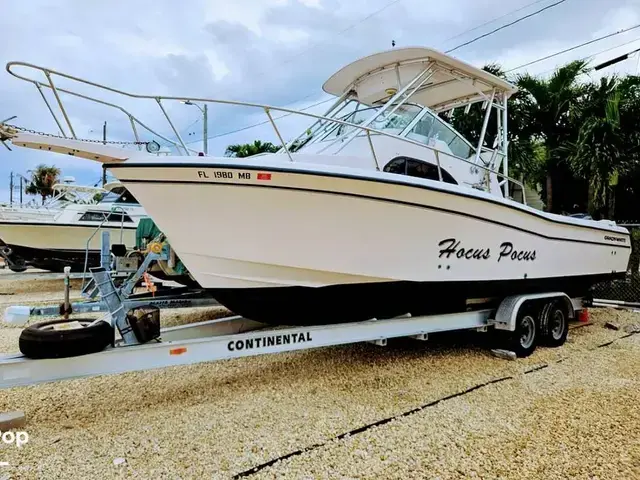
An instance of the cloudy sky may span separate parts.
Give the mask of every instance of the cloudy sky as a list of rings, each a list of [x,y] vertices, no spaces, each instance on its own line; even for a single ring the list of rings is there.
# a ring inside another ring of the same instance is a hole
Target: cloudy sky
[[[445,51],[534,11],[555,3],[559,0],[267,0],[189,0],[182,3],[168,0],[116,0],[97,2],[82,0],[4,0],[0,22],[0,64],[21,60],[132,92],[153,95],[196,96],[250,101],[302,109],[330,98],[321,89],[322,83],[338,69],[361,56],[390,48],[393,39],[397,46],[427,46]],[[451,54],[477,66],[494,61],[509,69],[619,30],[640,24],[640,0],[567,0],[558,6],[457,50]],[[9,200],[9,172],[25,174],[38,163],[55,164],[81,184],[97,184],[102,172],[98,164],[65,156],[16,148],[11,152],[0,146],[0,201]],[[0,120],[17,114],[13,123],[39,131],[59,133],[35,87],[0,70]],[[248,129],[241,129],[266,119],[256,110],[209,106],[209,154],[222,155],[227,145],[259,139],[276,141],[268,124]],[[132,140],[127,117],[115,110],[62,96],[78,138],[101,138],[103,121],[107,121],[108,140]],[[546,75],[556,66],[576,58],[593,57],[594,64],[640,48],[640,28],[515,71]],[[182,137],[196,149],[202,149],[202,116],[198,107],[172,103],[168,108]],[[163,133],[171,133],[154,101],[126,101],[122,105]],[[637,56],[607,69],[606,73],[635,73],[639,70]],[[295,135],[305,124],[290,116],[281,122],[285,135]],[[103,100],[111,101],[117,97],[92,90]],[[308,110],[320,114],[327,105],[322,104]],[[58,86],[69,87],[71,83],[60,81]]]

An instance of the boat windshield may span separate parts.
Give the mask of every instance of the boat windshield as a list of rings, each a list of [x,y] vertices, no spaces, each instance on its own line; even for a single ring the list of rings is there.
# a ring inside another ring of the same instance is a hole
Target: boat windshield
[[[369,125],[370,128],[396,134],[400,134],[422,110],[422,107],[411,104],[403,104],[396,109],[393,113],[389,113],[395,107],[391,107],[384,112]],[[362,124],[373,116],[384,107],[383,106],[365,107],[358,102],[352,101],[354,110],[336,119],[355,124]],[[320,133],[321,141],[331,140],[341,136],[350,134],[355,127],[330,123]],[[361,130],[361,134],[365,134],[365,130]]]
[[[468,158],[474,153],[475,149],[462,135],[428,109],[416,104],[404,103],[390,113],[395,107],[391,106],[377,117],[368,127],[391,134],[400,135],[411,125],[411,129],[401,136],[433,147],[444,152],[463,158]],[[376,115],[384,106],[377,106],[369,107],[351,99],[342,110],[347,109],[351,112],[333,118],[359,125]],[[303,145],[309,142],[323,142],[332,141],[340,137],[345,137],[352,133],[356,127],[328,122],[301,144]],[[360,130],[356,135],[366,135],[365,130]]]

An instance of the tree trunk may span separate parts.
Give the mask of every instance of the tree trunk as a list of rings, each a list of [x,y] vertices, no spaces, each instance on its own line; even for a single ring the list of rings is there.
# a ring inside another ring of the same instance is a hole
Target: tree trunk
[[[552,194],[553,188],[553,181],[552,176],[550,172],[547,173],[546,182],[546,197],[545,201],[546,205],[546,211],[548,212],[552,212],[553,204],[552,200],[553,196]]]
[[[608,186],[607,189],[608,219],[610,220],[614,220],[615,216],[615,186]]]
[[[588,189],[587,210],[590,216],[591,215],[594,219],[596,216],[596,210],[594,202],[594,189],[593,182],[589,180]]]
[[[43,195],[41,194],[42,205],[44,205],[46,197],[46,195]]]

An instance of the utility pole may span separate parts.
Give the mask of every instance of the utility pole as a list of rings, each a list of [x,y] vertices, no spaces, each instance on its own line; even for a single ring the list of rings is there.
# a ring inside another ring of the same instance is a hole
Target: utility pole
[[[197,104],[190,101],[190,100],[181,101],[183,104],[196,106],[201,112],[203,115],[203,150],[205,155],[209,154],[208,153],[208,104],[204,102],[204,108]]]
[[[24,176],[20,175],[20,203],[21,207],[23,203],[23,177]]]
[[[13,178],[14,174],[13,171],[11,171],[10,176],[10,205],[14,204],[13,203],[13,193],[14,187]]]
[[[103,142],[106,146],[107,125],[107,123],[105,120],[103,127]],[[102,183],[103,187],[107,182],[106,181],[106,169],[103,168],[102,177]]]
[[[203,131],[203,147],[205,155],[209,154],[208,153],[208,107],[207,103],[204,104],[203,117],[204,124]]]

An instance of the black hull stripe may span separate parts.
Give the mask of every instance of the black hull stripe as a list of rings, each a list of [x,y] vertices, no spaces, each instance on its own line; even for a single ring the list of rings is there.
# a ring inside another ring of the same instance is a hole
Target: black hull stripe
[[[467,217],[479,221],[499,225],[506,228],[519,231],[550,240],[605,246],[613,248],[617,248],[630,249],[631,245],[621,245],[585,240],[548,236],[538,232],[529,230],[523,228],[463,212],[398,200],[382,198],[359,194],[344,192],[335,192],[316,189],[283,186],[248,184],[242,184],[218,182],[163,180],[121,179],[121,182],[145,184],[181,184],[204,185],[218,185],[239,187],[260,188],[288,190],[359,198],[388,203],[398,204],[446,213],[454,215]],[[617,232],[606,231],[609,233],[615,233],[619,235],[625,235]],[[568,224],[562,224],[570,227],[574,225]]]
[[[214,168],[240,170],[246,170],[266,172],[277,172],[291,174],[329,177],[356,180],[368,182],[398,185],[433,191],[449,195],[464,197],[501,206],[553,223],[592,230],[596,230],[621,235],[626,234],[604,228],[569,223],[547,217],[539,213],[527,210],[517,205],[506,204],[492,199],[477,196],[462,192],[452,192],[439,188],[435,185],[418,185],[397,179],[391,179],[364,177],[355,175],[307,170],[293,170],[281,167],[234,164],[207,164],[193,163],[173,164],[161,163],[127,164],[127,162],[103,163],[103,169],[124,168]],[[132,179],[123,181],[134,182]],[[196,184],[205,182],[192,182]],[[395,174],[399,177],[403,176]]]

